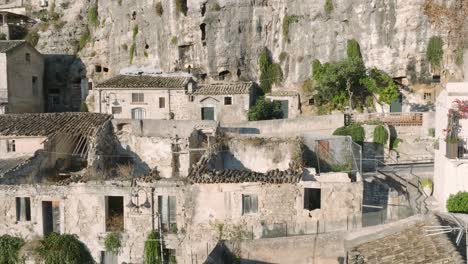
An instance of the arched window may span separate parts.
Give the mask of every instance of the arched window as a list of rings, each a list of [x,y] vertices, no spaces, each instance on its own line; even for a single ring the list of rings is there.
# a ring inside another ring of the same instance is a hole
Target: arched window
[[[141,108],[135,108],[131,110],[131,113],[132,119],[144,119],[145,117],[145,109]]]

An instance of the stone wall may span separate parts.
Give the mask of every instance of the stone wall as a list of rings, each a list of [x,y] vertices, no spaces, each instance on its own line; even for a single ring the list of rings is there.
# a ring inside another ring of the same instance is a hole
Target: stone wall
[[[44,64],[44,58],[34,48],[27,44],[13,50],[6,55],[7,59],[7,75],[6,75],[8,91],[8,109],[10,113],[20,113],[43,112],[45,104],[43,96],[44,94],[43,88]],[[36,85],[37,89],[33,90],[32,78],[36,76]],[[28,62],[26,58],[26,53],[30,54],[30,61]]]

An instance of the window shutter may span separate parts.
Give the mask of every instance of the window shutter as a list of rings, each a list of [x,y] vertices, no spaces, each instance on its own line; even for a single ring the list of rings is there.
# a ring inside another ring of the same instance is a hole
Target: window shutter
[[[304,209],[311,210],[309,194],[309,189],[305,188],[307,189],[304,189]]]
[[[26,221],[30,221],[31,219],[31,211],[30,202],[30,198],[28,197],[29,198],[24,198],[25,202],[24,201],[25,207]]]
[[[168,197],[166,196],[161,196],[162,199],[160,200],[162,201],[161,208],[161,214],[162,219],[161,220],[162,224],[167,224],[169,223],[168,208]]]
[[[176,197],[174,196],[170,196],[168,197],[169,207],[169,223],[176,223]]]
[[[258,201],[257,195],[252,195],[251,198],[251,212],[253,213],[257,213],[258,209],[258,203],[257,199]]]
[[[20,221],[21,219],[21,199],[20,197],[16,197],[16,221]]]
[[[243,213],[246,214],[250,212],[251,205],[250,196],[248,195],[243,195]]]

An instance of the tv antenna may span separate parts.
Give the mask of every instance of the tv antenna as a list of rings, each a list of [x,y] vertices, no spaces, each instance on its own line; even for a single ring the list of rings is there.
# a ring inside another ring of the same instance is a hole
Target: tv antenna
[[[468,226],[463,226],[461,222],[452,214],[449,214],[456,224],[457,226],[446,225],[432,226],[424,226],[424,230],[426,234],[426,236],[433,236],[437,235],[450,233],[454,233],[458,232],[456,238],[455,242],[458,247],[463,237],[464,234],[465,236],[466,248],[466,259],[468,264]]]

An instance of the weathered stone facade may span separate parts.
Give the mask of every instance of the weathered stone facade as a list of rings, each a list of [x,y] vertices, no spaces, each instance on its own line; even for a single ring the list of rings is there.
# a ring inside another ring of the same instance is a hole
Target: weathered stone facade
[[[23,41],[0,41],[0,103],[6,104],[6,113],[20,113],[43,112],[45,105],[43,95],[44,94],[43,87],[44,63],[43,57],[35,48]]]

